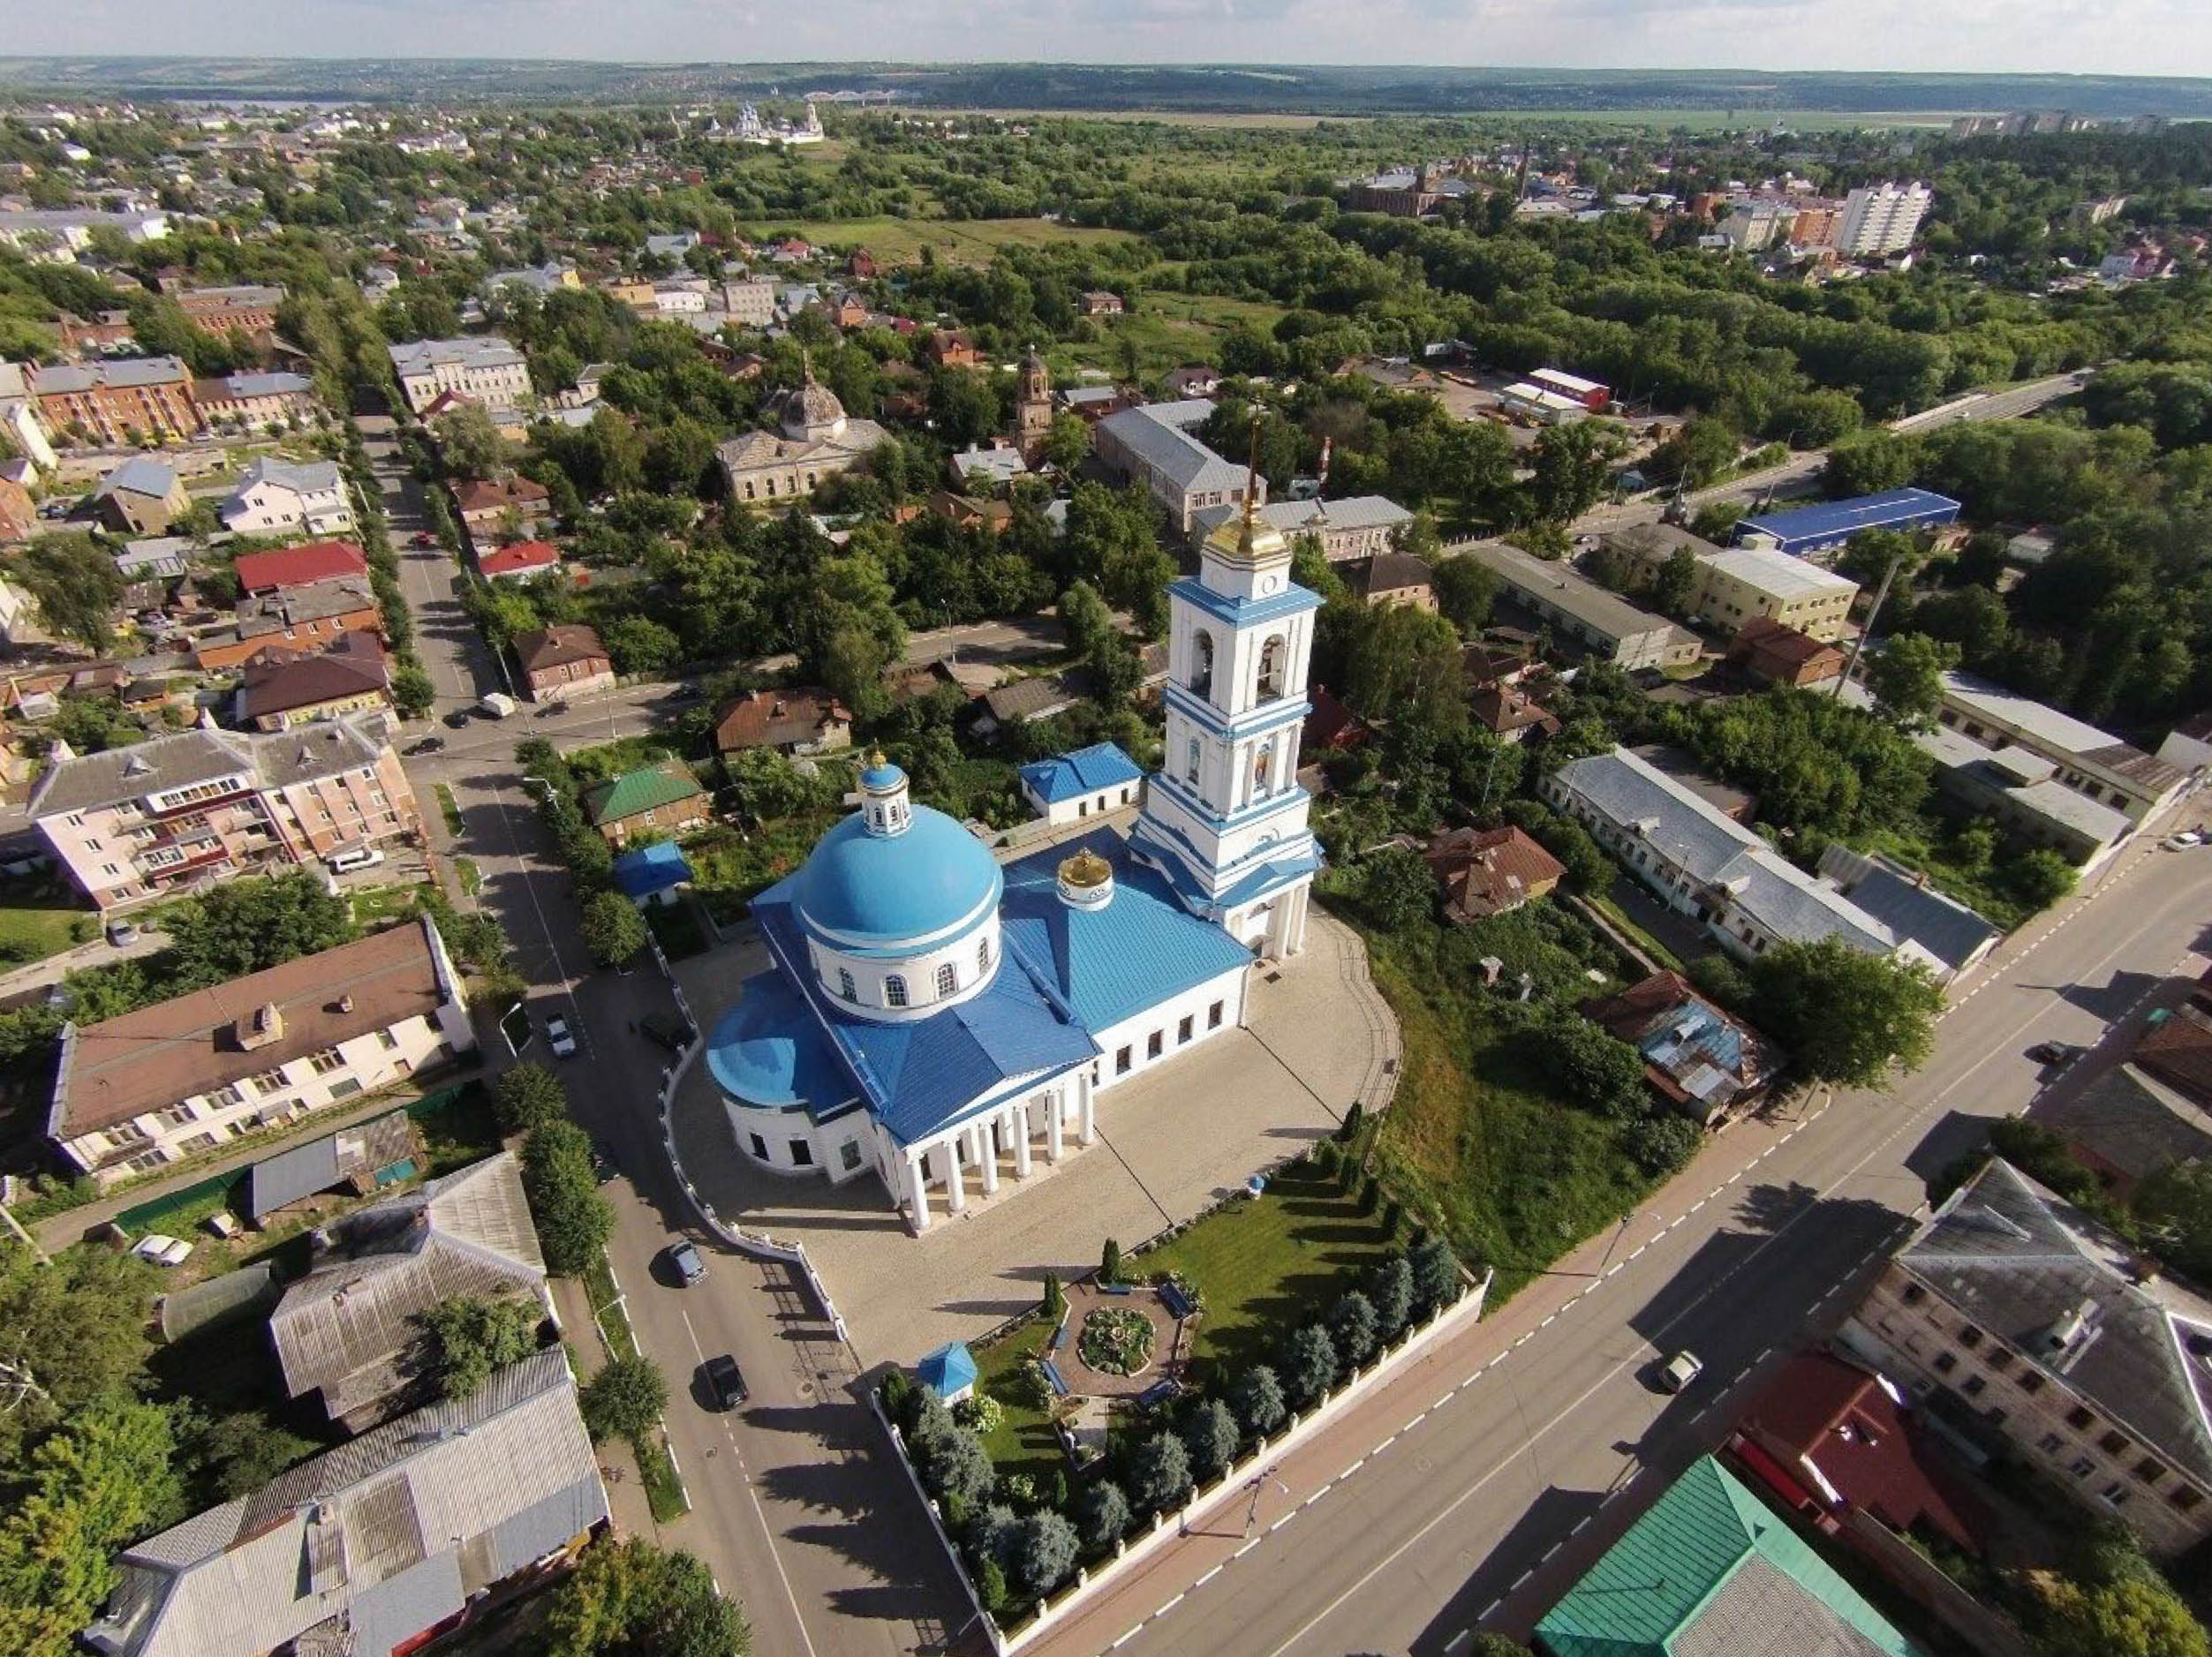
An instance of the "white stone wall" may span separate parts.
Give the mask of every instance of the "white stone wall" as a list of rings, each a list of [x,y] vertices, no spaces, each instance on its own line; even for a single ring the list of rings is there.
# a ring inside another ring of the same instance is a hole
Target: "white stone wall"
[[[995,901],[983,923],[956,939],[930,950],[891,960],[843,953],[810,936],[807,947],[818,977],[828,996],[882,1023],[912,1021],[970,998],[987,986],[1001,959],[1000,922]],[[907,1000],[903,1008],[891,1005],[886,982],[895,975],[905,982]],[[937,983],[940,969],[949,965],[955,972],[956,986],[951,994],[940,994]],[[841,972],[851,975],[856,993],[850,998],[843,995]],[[987,941],[989,967],[981,967],[980,952]]]
[[[1241,966],[1093,1035],[1102,1052],[1093,1065],[1095,1095],[1192,1049],[1209,1038],[1242,1026],[1249,968]],[[1219,1026],[1209,1028],[1209,1009],[1215,1001],[1223,1004]],[[1181,1019],[1191,1019],[1190,1040],[1178,1040]],[[1162,1036],[1159,1054],[1150,1053],[1150,1037],[1155,1031]],[[1128,1047],[1130,1065],[1126,1072],[1119,1068],[1120,1052]]]
[[[1144,795],[1144,783],[1141,779],[1048,804],[1025,784],[1024,792],[1033,810],[1050,825],[1058,827],[1098,817],[1127,806],[1141,804]]]

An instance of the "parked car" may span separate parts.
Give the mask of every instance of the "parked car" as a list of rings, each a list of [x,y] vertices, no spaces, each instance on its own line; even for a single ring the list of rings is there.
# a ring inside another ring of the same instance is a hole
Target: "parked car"
[[[674,1054],[680,1054],[695,1038],[695,1034],[688,1024],[673,1015],[655,1013],[647,1014],[638,1021],[638,1029],[645,1037]]]
[[[137,1257],[166,1268],[172,1268],[181,1264],[193,1251],[194,1244],[162,1233],[150,1233],[139,1240],[131,1252]]]
[[[436,537],[429,531],[419,531],[412,538],[412,544],[419,548],[429,548],[437,546]]]
[[[2068,1063],[2080,1056],[2085,1050],[2078,1044],[2060,1042],[2042,1042],[2031,1046],[2027,1051],[2027,1056],[2033,1061],[2044,1066],[2056,1066]]]
[[[732,1355],[721,1354],[707,1359],[702,1367],[708,1392],[722,1411],[732,1410],[747,1402],[749,1394],[739,1367]]]
[[[578,1049],[576,1039],[565,1018],[555,1014],[547,1020],[546,1030],[551,1050],[555,1056],[565,1058],[574,1057]]]
[[[1677,1394],[1682,1392],[1698,1379],[1702,1370],[1702,1361],[1693,1352],[1686,1349],[1672,1355],[1659,1372],[1659,1382],[1667,1392]]]
[[[684,1286],[691,1286],[703,1280],[706,1273],[705,1262],[696,1246],[689,1240],[682,1240],[671,1246],[667,1254],[668,1263]]]
[[[2168,837],[2162,844],[2163,848],[2169,850],[2179,850],[2193,847],[2204,843],[2204,837],[2194,830],[2184,830]]]
[[[386,860],[386,854],[380,848],[370,847],[356,847],[339,853],[325,860],[333,874],[343,874],[362,870],[381,865]]]
[[[434,754],[442,751],[446,746],[445,740],[434,734],[422,737],[409,744],[402,751],[404,756],[414,757]]]
[[[107,941],[113,946],[121,947],[131,945],[138,941],[140,934],[138,927],[128,921],[117,921],[109,924],[106,930]]]
[[[472,721],[473,715],[472,710],[463,709],[450,712],[444,717],[443,723],[449,728],[458,729],[466,727]]]

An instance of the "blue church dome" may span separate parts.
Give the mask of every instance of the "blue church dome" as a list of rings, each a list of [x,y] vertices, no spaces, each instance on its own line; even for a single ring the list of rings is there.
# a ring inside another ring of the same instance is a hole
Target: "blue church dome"
[[[832,947],[873,950],[936,941],[996,903],[1002,887],[999,865],[985,847],[954,819],[927,806],[914,806],[907,826],[895,833],[872,832],[865,812],[844,818],[821,839],[794,880],[795,908],[807,928]]]

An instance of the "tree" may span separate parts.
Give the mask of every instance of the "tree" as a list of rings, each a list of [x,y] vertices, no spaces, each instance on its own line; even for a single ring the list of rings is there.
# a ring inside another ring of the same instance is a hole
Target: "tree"
[[[1400,847],[1387,847],[1370,855],[1360,869],[1358,886],[1360,906],[1378,930],[1403,935],[1429,923],[1434,917],[1438,898],[1437,880],[1421,855]]]
[[[668,1384],[655,1362],[640,1352],[613,1357],[582,1390],[580,1401],[583,1418],[593,1441],[641,1438],[657,1424],[667,1409]]]
[[[1280,1365],[1284,1390],[1289,1402],[1302,1411],[1320,1402],[1336,1380],[1339,1355],[1326,1329],[1317,1323],[1309,1323],[1295,1331],[1287,1344]]]
[[[2170,1164],[2148,1176],[2135,1187],[2129,1206],[2153,1240],[2160,1254],[2178,1269],[2201,1279],[2212,1274],[2212,1165],[2195,1160]]]
[[[1231,1405],[1248,1432],[1257,1437],[1271,1434],[1287,1416],[1287,1408],[1276,1372],[1265,1364],[1256,1364],[1244,1370],[1231,1386]]]
[[[1089,426],[1078,416],[1063,410],[1054,416],[1043,441],[1042,450],[1044,461],[1065,472],[1073,472],[1091,450],[1091,434]]]
[[[1654,580],[1651,595],[1653,604],[1666,614],[1680,617],[1687,614],[1696,586],[1700,569],[1695,554],[1687,546],[1680,546],[1661,566]]]
[[[1067,1317],[1068,1312],[1068,1300],[1057,1273],[1047,1272],[1044,1275],[1042,1289],[1042,1314],[1046,1321],[1056,1325]]]
[[[1540,434],[1534,451],[1534,475],[1527,486],[1535,517],[1557,523],[1571,521],[1589,509],[1604,493],[1615,451],[1615,440],[1599,423],[1581,421],[1549,426]]]
[[[1370,1277],[1368,1294],[1376,1314],[1378,1339],[1385,1343],[1394,1338],[1406,1326],[1410,1313],[1415,1292],[1411,1267],[1403,1254],[1395,1253],[1376,1268]]]
[[[1627,1155],[1647,1176],[1656,1179],[1672,1175],[1688,1164],[1704,1143],[1702,1128],[1687,1118],[1671,1112],[1643,1117],[1629,1124],[1621,1141]]]
[[[1129,1503],[1119,1486],[1111,1480],[1102,1479],[1091,1485],[1077,1503],[1078,1527],[1084,1546],[1095,1553],[1109,1550],[1128,1529],[1130,1518]]]
[[[576,1570],[548,1595],[543,1632],[546,1657],[746,1657],[751,1649],[750,1631],[738,1604],[719,1594],[706,1566],[690,1553],[659,1548],[638,1539],[599,1542],[585,1551]]]
[[[111,1392],[88,1405],[37,1445],[0,1530],[0,1648],[21,1657],[63,1657],[120,1579],[110,1556],[115,1548],[181,1515],[180,1490],[172,1467],[174,1448],[169,1416],[162,1408]]]
[[[390,681],[390,691],[396,706],[403,718],[418,718],[427,712],[434,704],[434,687],[427,671],[414,661],[402,661],[393,671]]]
[[[587,1269],[603,1251],[614,1224],[614,1211],[598,1187],[589,1137],[575,1124],[563,1120],[545,1123],[530,1132],[523,1149],[524,1184],[548,1270],[559,1276],[577,1276]]]
[[[1831,498],[1846,498],[1894,489],[1910,483],[1920,463],[1920,447],[1913,438],[1882,433],[1831,451],[1823,469],[1822,484]]]
[[[683,642],[674,631],[645,615],[631,614],[621,616],[602,627],[600,633],[615,671],[620,674],[652,677],[666,675],[683,658]]]
[[[1075,1528],[1064,1516],[1048,1508],[1028,1514],[1020,1521],[1013,1548],[1016,1578],[1029,1593],[1042,1598],[1064,1579],[1074,1568],[1080,1549]]]
[[[515,1296],[500,1298],[459,1297],[445,1299],[417,1317],[429,1342],[425,1368],[444,1399],[464,1399],[474,1395],[495,1371],[528,1359],[537,1349],[541,1309],[533,1299]]]
[[[171,913],[167,923],[170,941],[164,953],[181,986],[200,987],[225,982],[332,948],[359,936],[345,900],[332,893],[314,874],[293,873],[266,880],[238,881],[218,885]]]
[[[995,1486],[995,1469],[979,1439],[970,1431],[955,1426],[943,1438],[932,1442],[924,1473],[925,1482],[942,1503],[957,1503],[963,1510],[972,1512],[988,1500]]]
[[[1579,1103],[1603,1115],[1623,1118],[1639,1113],[1644,1105],[1642,1056],[1639,1051],[1582,1017],[1567,1013],[1531,1031],[1541,1053],[1567,1093]]]
[[[1887,639],[1880,650],[1866,658],[1863,677],[1881,712],[1899,729],[1909,733],[1924,732],[1934,727],[1942,703],[1944,673],[1957,666],[1962,654],[1958,645],[1940,642],[1920,633],[1900,633]]]
[[[565,1120],[569,1103],[564,1087],[557,1076],[543,1065],[526,1060],[507,1070],[494,1085],[493,1098],[494,1115],[503,1134],[530,1133],[546,1123]]]
[[[1462,554],[1437,560],[1432,569],[1432,586],[1440,613],[1465,636],[1475,635],[1488,624],[1500,583],[1496,574],[1476,559]]]
[[[0,1376],[9,1383],[0,1393],[0,1465],[19,1465],[21,1444],[81,1412],[97,1397],[131,1386],[148,1354],[147,1318],[154,1291],[153,1269],[135,1258],[101,1248],[67,1248],[45,1265],[28,1249],[11,1247],[0,1254]]]
[[[172,1429],[178,1442],[177,1465],[188,1471],[194,1498],[186,1504],[196,1507],[238,1499],[253,1494],[288,1469],[327,1447],[279,1425],[261,1410],[247,1409],[208,1412],[186,1405],[171,1405]]]
[[[1868,1088],[1883,1084],[1898,1067],[1909,1072],[1924,1061],[1932,1043],[1934,1021],[1944,1004],[1942,990],[1922,968],[1860,952],[1835,937],[1811,943],[1784,943],[1768,950],[1751,965],[1753,1023],[1783,1044],[1797,1073],[1809,1081]]]
[[[1162,1430],[1139,1444],[1130,1457],[1130,1495],[1138,1510],[1148,1513],[1167,1510],[1180,1504],[1191,1489],[1192,1480],[1188,1454],[1181,1439]]]
[[[1412,1276],[1415,1305],[1425,1312],[1450,1304],[1458,1298],[1461,1287],[1458,1264],[1449,1246],[1439,1239],[1431,1239],[1416,1245],[1407,1258]]]
[[[647,945],[647,928],[635,903],[618,891],[605,890],[590,894],[582,903],[579,918],[579,932],[594,960],[602,966],[614,966],[630,960]]]
[[[2212,1644],[2186,1603],[2163,1578],[2148,1566],[2108,1582],[2087,1585],[2065,1578],[2046,1578],[2041,1589],[2044,1613],[2042,1647],[2053,1657],[2205,1657]]]
[[[1378,1321],[1376,1308],[1365,1294],[1355,1289],[1340,1297],[1330,1313],[1330,1330],[1337,1350],[1346,1365],[1355,1367],[1363,1363],[1376,1350]]]
[[[507,463],[510,447],[495,427],[487,409],[473,403],[462,404],[435,417],[430,425],[449,478],[479,479],[494,478]]]
[[[1529,1657],[1529,1648],[1508,1637],[1486,1631],[1476,1632],[1471,1644],[1466,1649],[1465,1657]]]
[[[1205,1398],[1194,1405],[1181,1433],[1195,1478],[1203,1482],[1218,1477],[1234,1463],[1240,1441],[1239,1425],[1227,1406],[1218,1399]]]
[[[113,639],[113,617],[127,586],[110,555],[87,532],[42,535],[16,554],[7,565],[9,578],[30,600],[42,626],[53,636],[79,644],[96,655],[104,654]]]
[[[2060,854],[2048,847],[2031,847],[2011,857],[1999,872],[2000,885],[2019,902],[2034,912],[2046,908],[2071,893],[2079,880],[2079,870]]]
[[[1108,1237],[1103,1244],[1098,1277],[1100,1284],[1111,1284],[1121,1282],[1121,1248],[1117,1239]]]

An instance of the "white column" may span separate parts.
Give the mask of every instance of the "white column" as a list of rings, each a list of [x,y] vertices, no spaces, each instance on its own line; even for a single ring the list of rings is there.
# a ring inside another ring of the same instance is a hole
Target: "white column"
[[[1030,1105],[1026,1100],[1014,1107],[1008,1116],[1008,1131],[1012,1134],[1015,1178],[1026,1179],[1031,1173],[1031,1136],[1032,1130]]]
[[[1095,1117],[1092,1089],[1087,1071],[1080,1073],[1077,1082],[1081,1112],[1081,1141],[1086,1146],[1093,1144],[1096,1139]]]
[[[982,1179],[982,1190],[985,1196],[995,1194],[999,1186],[998,1155],[990,1121],[985,1120],[974,1123],[970,1130],[972,1134]]]
[[[905,1162],[905,1175],[910,1205],[910,1224],[917,1234],[925,1231],[931,1224],[929,1201],[919,1155],[908,1156]]]
[[[1046,1095],[1047,1135],[1047,1160],[1055,1164],[1061,1160],[1063,1150],[1063,1103],[1060,1091],[1056,1088]]]
[[[938,1142],[932,1149],[934,1154],[940,1154],[946,1159],[948,1209],[954,1215],[963,1214],[965,1209],[964,1179],[962,1169],[960,1153],[960,1135],[954,1134]]]

